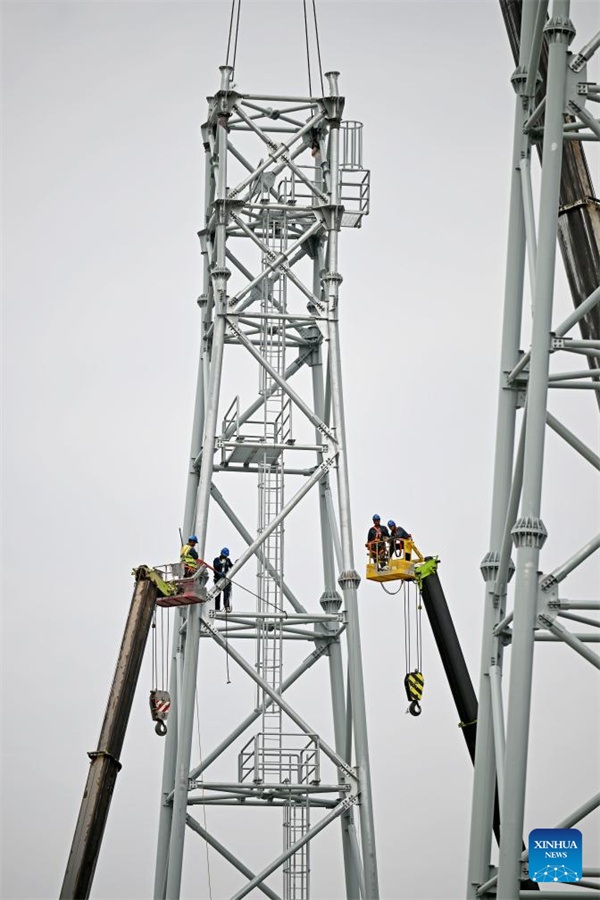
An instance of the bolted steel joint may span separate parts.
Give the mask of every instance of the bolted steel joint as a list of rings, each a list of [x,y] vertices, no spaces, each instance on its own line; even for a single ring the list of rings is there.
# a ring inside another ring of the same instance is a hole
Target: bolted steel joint
[[[230,278],[231,272],[228,268],[224,267],[220,267],[215,265],[211,269],[211,274],[213,278],[218,279],[218,278],[223,279],[226,281]]]
[[[548,43],[563,42],[569,45],[575,36],[576,30],[572,22],[569,17],[558,16],[550,19],[544,29],[544,33],[547,37]]]
[[[527,68],[524,66],[518,66],[514,71],[510,79],[513,88],[518,95],[523,95],[527,79]]]
[[[542,548],[547,537],[547,531],[542,520],[536,517],[522,517],[517,520],[511,532],[514,544],[516,548],[527,547],[535,547],[537,550]]]
[[[205,307],[207,305],[208,299],[208,295],[206,294],[201,294],[197,299],[197,305],[201,308]]]
[[[343,590],[349,588],[358,588],[361,579],[359,574],[354,570],[344,570],[340,575],[338,579],[338,583]]]
[[[495,581],[498,573],[500,557],[499,553],[492,551],[488,551],[485,555],[480,564],[480,571],[485,582]],[[511,558],[509,559],[507,577],[507,583],[511,580],[515,570],[515,566]]]
[[[343,281],[342,275],[336,272],[325,272],[321,277],[321,281],[325,284],[335,284],[340,285]]]
[[[321,596],[319,601],[322,608],[325,613],[330,614],[337,613],[341,606],[342,600],[339,594],[335,591],[325,591]]]

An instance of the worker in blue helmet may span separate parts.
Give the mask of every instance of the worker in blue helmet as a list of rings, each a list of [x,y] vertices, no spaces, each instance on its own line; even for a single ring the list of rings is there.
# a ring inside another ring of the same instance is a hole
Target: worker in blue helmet
[[[373,525],[369,528],[366,546],[368,550],[371,561],[377,564],[378,569],[384,569],[387,565],[389,534],[388,528],[384,525],[381,525],[381,518],[378,514],[374,514],[372,519]]]
[[[184,577],[193,577],[199,568],[199,559],[196,547],[198,540],[196,534],[190,535],[186,544],[181,548],[180,555],[180,559],[184,566]]]
[[[230,558],[230,550],[225,546],[213,561],[214,581],[216,583],[222,578],[227,576],[228,571],[232,568],[233,564]],[[229,581],[220,593],[218,593],[215,599],[215,610],[219,611],[221,607],[221,592],[223,595],[225,612],[231,612],[231,594],[232,586]]]
[[[399,559],[404,552],[405,559],[410,560],[411,558],[410,549],[404,544],[405,540],[412,540],[412,535],[406,531],[403,527],[396,525],[395,521],[390,519],[387,524],[389,529],[389,553],[390,557],[395,556]]]

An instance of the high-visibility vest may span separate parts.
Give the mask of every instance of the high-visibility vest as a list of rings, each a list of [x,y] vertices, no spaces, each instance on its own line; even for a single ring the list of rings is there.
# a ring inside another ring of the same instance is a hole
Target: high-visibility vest
[[[196,558],[190,554],[193,549],[195,553],[196,551],[189,544],[185,544],[181,549],[180,554],[180,558],[184,565],[190,568],[198,568],[199,563],[196,552]]]

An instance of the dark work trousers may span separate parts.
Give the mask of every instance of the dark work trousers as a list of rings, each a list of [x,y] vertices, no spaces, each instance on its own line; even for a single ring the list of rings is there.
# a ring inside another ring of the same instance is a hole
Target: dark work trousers
[[[230,607],[231,603],[230,602],[232,586],[231,583],[228,583],[223,590],[215,598],[215,610],[220,612],[221,606],[221,595],[223,595],[224,601],[224,605],[226,609]],[[219,579],[215,578],[215,583],[219,580],[221,576],[219,576]]]

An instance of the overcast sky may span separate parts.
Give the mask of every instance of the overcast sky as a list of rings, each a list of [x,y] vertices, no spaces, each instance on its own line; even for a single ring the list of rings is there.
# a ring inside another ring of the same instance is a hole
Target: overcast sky
[[[198,353],[201,262],[196,233],[201,224],[204,163],[199,130],[225,54],[229,2],[82,2],[3,2],[3,458],[3,897],[47,899],[59,892],[88,766],[87,752],[95,747],[132,588],[131,567],[176,558],[182,516]],[[425,553],[441,555],[443,582],[473,679],[477,685],[484,590],[478,566],[488,546],[514,101],[509,79],[514,67],[497,2],[319,2],[323,68],[340,70],[347,117],[364,121],[364,162],[372,171],[372,213],[362,229],[341,234],[342,331],[348,443],[357,565],[363,566],[363,535],[374,511],[403,523]],[[465,889],[472,769],[427,624],[424,628],[425,696],[420,720],[405,715],[402,607],[376,585],[362,582],[360,604],[381,891],[386,900],[462,897]],[[526,829],[552,826],[597,790],[598,698],[591,666],[565,646],[537,644]],[[92,896],[98,900],[143,900],[152,894],[163,743],[154,733],[147,705],[151,665],[146,655]],[[242,13],[236,82],[243,92],[305,93],[306,75],[301,2],[245,2]],[[592,468],[549,433],[542,515],[549,532],[541,564],[549,572],[598,531],[597,487]],[[223,656],[203,642],[199,674],[202,748],[206,753],[253,704],[254,690],[237,670],[226,686]],[[208,826],[256,871],[280,850],[280,816],[208,809]],[[286,571],[290,584],[307,606],[317,610],[322,589],[315,498],[288,521]],[[338,828],[334,825],[313,843],[313,897],[341,898],[343,879]],[[590,391],[554,391],[550,409],[590,446],[598,445],[597,408]],[[289,695],[302,715],[331,735],[327,683],[323,661]],[[204,843],[187,833],[183,897],[208,897]],[[600,582],[596,557],[572,575],[563,597],[597,599]],[[598,3],[573,0],[577,50],[599,27]],[[231,354],[224,376],[223,411],[237,393],[253,398],[254,387]],[[209,854],[213,898],[230,896],[241,878],[213,853]],[[210,553],[227,543],[238,556],[241,542],[213,511],[209,532]],[[584,822],[584,866],[597,865],[598,815]],[[554,321],[567,315],[572,304],[559,263]],[[215,767],[216,776],[232,780],[239,747]],[[234,476],[218,482],[228,499],[235,497]],[[588,157],[598,186],[598,154],[592,145]],[[243,577],[254,588],[253,565]],[[252,606],[238,593],[237,608]]]

